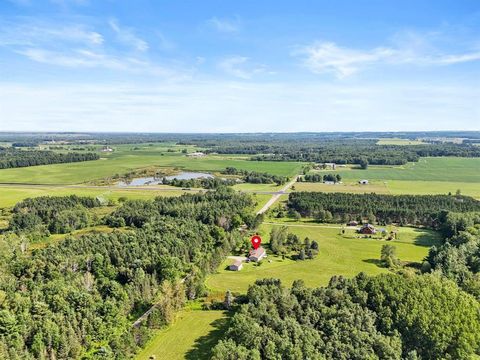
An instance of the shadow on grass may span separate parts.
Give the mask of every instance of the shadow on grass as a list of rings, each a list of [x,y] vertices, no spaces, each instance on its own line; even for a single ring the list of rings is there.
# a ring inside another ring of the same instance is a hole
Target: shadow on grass
[[[193,349],[188,352],[185,357],[188,360],[195,360],[210,359],[212,354],[212,350],[225,333],[228,328],[229,323],[230,319],[230,314],[228,317],[215,320],[210,324],[215,328],[207,334],[196,339]]]
[[[440,245],[442,242],[439,233],[436,233],[432,231],[427,231],[427,233],[424,229],[419,236],[414,240],[414,244],[418,246],[426,247],[430,247],[434,245]],[[416,230],[415,232],[420,232],[420,230]]]
[[[380,259],[363,259],[362,261],[366,263],[373,264],[377,266],[378,267],[383,268],[385,267]]]

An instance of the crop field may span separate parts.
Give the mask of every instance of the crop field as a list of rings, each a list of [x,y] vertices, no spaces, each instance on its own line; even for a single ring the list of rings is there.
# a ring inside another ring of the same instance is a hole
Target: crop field
[[[308,224],[297,222],[290,222],[285,224],[289,227],[289,231],[298,235],[303,240],[307,236],[312,240],[316,240],[319,244],[319,253],[314,260],[296,261],[289,259],[282,260],[280,256],[269,254],[259,267],[252,263],[245,264],[242,270],[238,272],[228,271],[227,266],[233,261],[228,259],[221,265],[217,273],[208,277],[207,285],[212,291],[223,292],[227,290],[244,293],[256,279],[272,277],[281,279],[287,286],[297,279],[303,279],[308,286],[325,286],[333,275],[340,275],[352,277],[362,271],[371,274],[376,274],[389,271],[378,265],[381,247],[386,243],[396,246],[398,256],[402,261],[419,262],[427,255],[429,247],[439,243],[440,237],[434,231],[410,228],[399,228],[398,239],[389,241],[365,238],[357,238],[353,230],[348,230],[344,236],[340,234],[341,226]],[[268,244],[268,235],[272,226],[280,226],[266,223],[259,228],[263,240]]]
[[[74,163],[45,165],[20,168],[4,169],[0,170],[0,183],[47,184],[78,184],[108,177],[118,174],[123,174],[140,168],[152,167],[199,171],[220,171],[230,166],[245,170],[271,173],[277,175],[290,176],[296,174],[302,166],[302,163],[290,162],[260,162],[246,160],[244,156],[231,156],[210,155],[200,158],[190,158],[179,152],[168,152],[168,149],[173,149],[174,147],[149,146],[138,147],[130,144],[116,147],[113,153],[102,153],[99,160]],[[185,147],[175,147],[178,151]]]
[[[211,350],[216,344],[223,334],[228,322],[227,312],[215,310],[210,311],[194,310],[186,310],[179,313],[174,324],[165,329],[158,331],[143,350],[136,357],[137,360],[147,360],[153,355],[156,360],[196,359],[209,359]]]

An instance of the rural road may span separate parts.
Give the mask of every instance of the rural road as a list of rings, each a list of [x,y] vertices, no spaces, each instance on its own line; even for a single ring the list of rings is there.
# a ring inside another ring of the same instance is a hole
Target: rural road
[[[292,181],[291,181],[285,185],[282,189],[277,192],[273,193],[273,195],[271,199],[256,213],[258,214],[256,215],[265,213],[280,197],[282,195],[286,194],[286,192],[289,188],[295,184],[299,175],[295,175]],[[256,192],[259,193],[261,192]]]
[[[292,224],[280,222],[263,222],[263,224],[265,224],[277,226],[298,227],[322,228],[341,229],[345,228],[348,229],[355,229],[358,227],[352,226],[340,226],[320,225],[300,224]]]

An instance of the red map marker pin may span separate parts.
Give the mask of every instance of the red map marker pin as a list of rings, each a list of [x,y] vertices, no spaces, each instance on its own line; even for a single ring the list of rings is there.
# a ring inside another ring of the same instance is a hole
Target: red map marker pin
[[[261,242],[262,241],[260,236],[258,235],[254,235],[251,239],[251,241],[252,245],[255,250],[260,246]]]

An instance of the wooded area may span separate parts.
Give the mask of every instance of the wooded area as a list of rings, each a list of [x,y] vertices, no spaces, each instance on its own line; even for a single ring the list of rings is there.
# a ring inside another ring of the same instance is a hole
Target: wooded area
[[[97,160],[100,158],[98,154],[92,153],[75,153],[71,152],[67,153],[62,153],[45,150],[20,150],[13,148],[0,148],[0,169],[23,167],[52,164],[79,162],[84,161]]]

